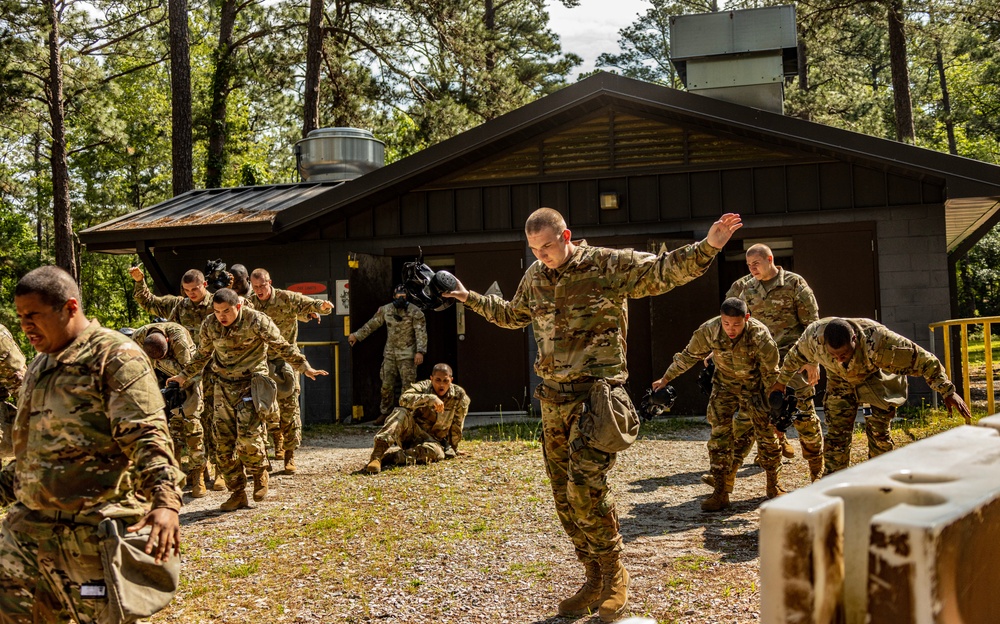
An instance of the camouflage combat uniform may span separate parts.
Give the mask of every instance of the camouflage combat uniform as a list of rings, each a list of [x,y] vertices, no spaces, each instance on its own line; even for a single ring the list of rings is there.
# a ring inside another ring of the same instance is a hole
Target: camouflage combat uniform
[[[199,345],[195,357],[184,369],[182,376],[191,378],[200,373],[210,361],[215,383],[215,410],[214,419],[216,450],[216,459],[230,491],[239,491],[246,487],[246,471],[256,477],[263,472],[266,459],[263,421],[267,412],[261,413],[255,405],[251,393],[251,384],[274,387],[274,382],[268,376],[267,359],[269,355],[281,357],[299,372],[306,370],[308,362],[295,346],[285,341],[273,321],[263,313],[241,306],[234,322],[228,327],[222,325],[214,315],[206,319],[201,329]]]
[[[394,396],[394,386],[400,380],[404,389],[416,381],[415,353],[427,353],[427,340],[426,321],[423,312],[413,304],[408,304],[404,310],[397,310],[391,302],[380,307],[374,316],[354,333],[356,340],[362,341],[385,323],[387,330],[387,340],[384,350],[381,370],[380,413],[387,416],[395,405]]]
[[[178,414],[167,414],[171,432],[179,462],[182,454],[181,448],[186,448],[188,459],[187,472],[191,474],[203,470],[206,462],[204,443],[204,431],[201,416],[203,405],[202,383],[200,376],[187,381],[184,388],[187,394],[184,405],[180,409]],[[141,346],[147,336],[154,333],[164,334],[168,341],[168,351],[165,357],[152,361],[154,368],[164,374],[166,378],[178,375],[194,356],[195,347],[186,329],[177,323],[165,322],[146,325],[133,332],[132,339]]]
[[[15,406],[18,392],[22,382],[26,367],[25,359],[18,345],[15,341],[10,331],[4,326],[0,324],[0,396],[0,421],[0,465],[2,460],[13,456],[13,449],[11,437],[11,430],[16,410]]]
[[[181,509],[181,493],[178,485],[184,477],[175,460],[161,398],[149,360],[139,347],[122,335],[94,322],[60,353],[38,355],[28,368],[13,429],[15,460],[0,471],[0,507],[13,503],[3,522],[0,544],[0,623],[69,622],[71,618],[82,624],[101,622],[109,603],[106,597],[93,597],[105,587],[96,525],[105,517],[120,518],[129,525],[147,513],[134,492],[138,489],[153,508]],[[81,590],[92,597],[81,598]]]
[[[452,384],[444,397],[437,397],[430,379],[409,385],[403,392],[400,399],[400,407],[395,408],[380,431],[375,436],[376,444],[381,441],[391,446],[398,446],[401,450],[379,457],[382,464],[404,464],[409,457],[420,464],[444,460],[447,447],[457,451],[470,402],[468,395],[459,385]],[[444,404],[444,411],[439,413],[434,410],[435,397],[440,398]]]
[[[532,325],[538,351],[534,370],[544,380],[535,393],[542,406],[543,452],[559,518],[584,564],[621,552],[622,546],[618,518],[606,476],[616,461],[616,455],[585,446],[572,453],[569,446],[579,437],[579,416],[594,380],[604,378],[612,385],[623,385],[627,379],[626,356],[627,298],[640,298],[664,293],[703,274],[719,251],[706,241],[657,255],[629,250],[615,250],[578,244],[570,258],[555,270],[536,260],[526,271],[512,300],[470,292],[466,306],[500,327],[515,329]]]
[[[869,403],[872,412],[865,423],[870,458],[894,449],[889,429],[897,407],[905,403],[907,395],[907,375],[924,377],[931,388],[945,396],[955,393],[955,386],[947,377],[943,366],[935,356],[912,341],[869,319],[845,319],[854,329],[857,340],[855,353],[846,365],[838,363],[827,351],[824,330],[833,317],[822,319],[810,325],[785,357],[778,380],[786,384],[805,363],[821,364],[828,374],[824,406],[827,423],[826,445],[824,452],[826,473],[848,467],[853,429],[860,403]]]
[[[764,283],[752,275],[747,275],[734,282],[725,297],[738,297],[746,302],[753,317],[760,321],[767,327],[779,350],[779,354],[783,359],[807,326],[819,319],[817,302],[813,291],[802,277],[779,266],[777,277]],[[823,438],[821,425],[813,403],[814,389],[808,382],[804,374],[799,372],[791,380],[788,385],[795,393],[797,401],[797,414],[793,424],[799,436],[803,459],[819,461],[823,453]],[[741,460],[748,453],[753,442],[750,418],[742,418],[742,412],[734,421],[734,434],[738,439],[736,452]]]
[[[297,344],[298,322],[300,318],[307,321],[310,313],[325,315],[331,313],[323,309],[324,301],[295,292],[271,287],[271,296],[266,300],[260,300],[255,293],[250,295],[249,300],[254,309],[265,314],[273,320],[285,340],[291,344]],[[279,422],[267,425],[269,431],[280,431],[285,450],[296,450],[301,444],[301,422],[299,401],[300,389],[299,378],[295,376],[293,390],[289,395],[279,398],[278,405]]]
[[[701,362],[711,353],[716,366],[707,414],[712,429],[708,447],[713,475],[727,475],[733,467],[734,436],[733,415],[737,410],[749,417],[760,452],[760,465],[767,470],[778,470],[780,466],[780,451],[774,429],[771,425],[768,410],[764,402],[765,391],[774,383],[778,373],[779,356],[777,346],[763,323],[753,318],[749,319],[741,335],[734,341],[723,330],[721,317],[716,317],[700,325],[684,350],[674,355],[673,361],[664,374],[664,380],[671,381]]]
[[[155,296],[149,290],[144,281],[135,282],[134,300],[149,313],[179,324],[185,328],[190,334],[193,344],[197,346],[199,342],[199,334],[204,319],[214,314],[213,294],[209,293],[198,303],[193,302],[190,298],[171,295]],[[214,440],[213,416],[214,412],[214,383],[211,371],[206,371],[202,378],[203,404],[201,419],[204,435],[204,444],[207,458],[211,461],[215,462],[216,446]]]

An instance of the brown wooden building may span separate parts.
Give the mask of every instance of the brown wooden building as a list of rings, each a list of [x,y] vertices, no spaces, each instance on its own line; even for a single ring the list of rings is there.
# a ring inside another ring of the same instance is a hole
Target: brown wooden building
[[[655,250],[701,239],[720,213],[739,212],[745,224],[706,276],[663,296],[629,302],[628,355],[633,395],[637,399],[703,321],[717,314],[723,292],[746,271],[743,249],[756,242],[768,242],[783,266],[805,276],[816,292],[822,315],[872,317],[928,346],[928,323],[951,317],[955,310],[955,261],[1000,219],[1000,167],[842,130],[605,73],[600,73],[426,150],[350,181],[193,191],[80,233],[90,251],[139,254],[161,292],[177,292],[181,273],[215,258],[269,268],[277,286],[316,281],[332,289],[336,280],[350,279],[350,316],[302,326],[301,340],[328,344],[306,348],[315,365],[339,371],[332,381],[305,383],[305,421],[322,423],[363,404],[370,417],[376,403],[383,331],[351,350],[347,345],[345,321],[357,329],[390,294],[403,264],[422,250],[428,264],[454,272],[469,287],[484,292],[494,281],[509,299],[532,257],[524,242],[523,221],[534,208],[548,205],[563,212],[575,236],[593,244]],[[427,314],[431,345],[421,376],[437,361],[449,362],[473,400],[472,411],[523,410],[530,404],[534,343],[529,331],[502,330],[454,308]],[[697,412],[705,408],[691,372],[679,381],[679,411]],[[916,395],[927,387],[913,383]]]

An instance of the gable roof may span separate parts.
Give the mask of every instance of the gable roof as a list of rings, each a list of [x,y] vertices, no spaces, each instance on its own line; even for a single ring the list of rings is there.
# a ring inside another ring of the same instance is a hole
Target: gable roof
[[[157,205],[81,231],[80,238],[92,251],[132,251],[142,242],[149,247],[160,245],[188,246],[252,240],[289,240],[313,226],[315,221],[335,213],[345,217],[438,179],[460,180],[462,175],[498,157],[525,160],[524,147],[542,136],[559,134],[610,108],[638,119],[650,118],[679,124],[709,135],[734,137],[773,156],[783,154],[847,162],[903,176],[942,182],[945,188],[946,234],[949,252],[964,252],[1000,220],[1000,167],[978,161],[806,121],[602,72],[401,160],[344,183],[313,183],[192,191]]]

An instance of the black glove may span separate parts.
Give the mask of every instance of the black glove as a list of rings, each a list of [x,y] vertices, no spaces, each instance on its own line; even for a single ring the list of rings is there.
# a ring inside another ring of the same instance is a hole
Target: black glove
[[[713,378],[716,367],[715,366],[714,361],[710,361],[701,372],[698,377],[698,384],[703,394],[707,396],[711,395],[713,387]]]

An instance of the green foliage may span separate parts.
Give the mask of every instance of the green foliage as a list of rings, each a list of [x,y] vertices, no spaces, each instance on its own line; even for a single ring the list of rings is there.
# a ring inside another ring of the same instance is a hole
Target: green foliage
[[[996,226],[981,239],[957,265],[957,278],[959,305],[963,317],[1000,315],[1000,226]]]

